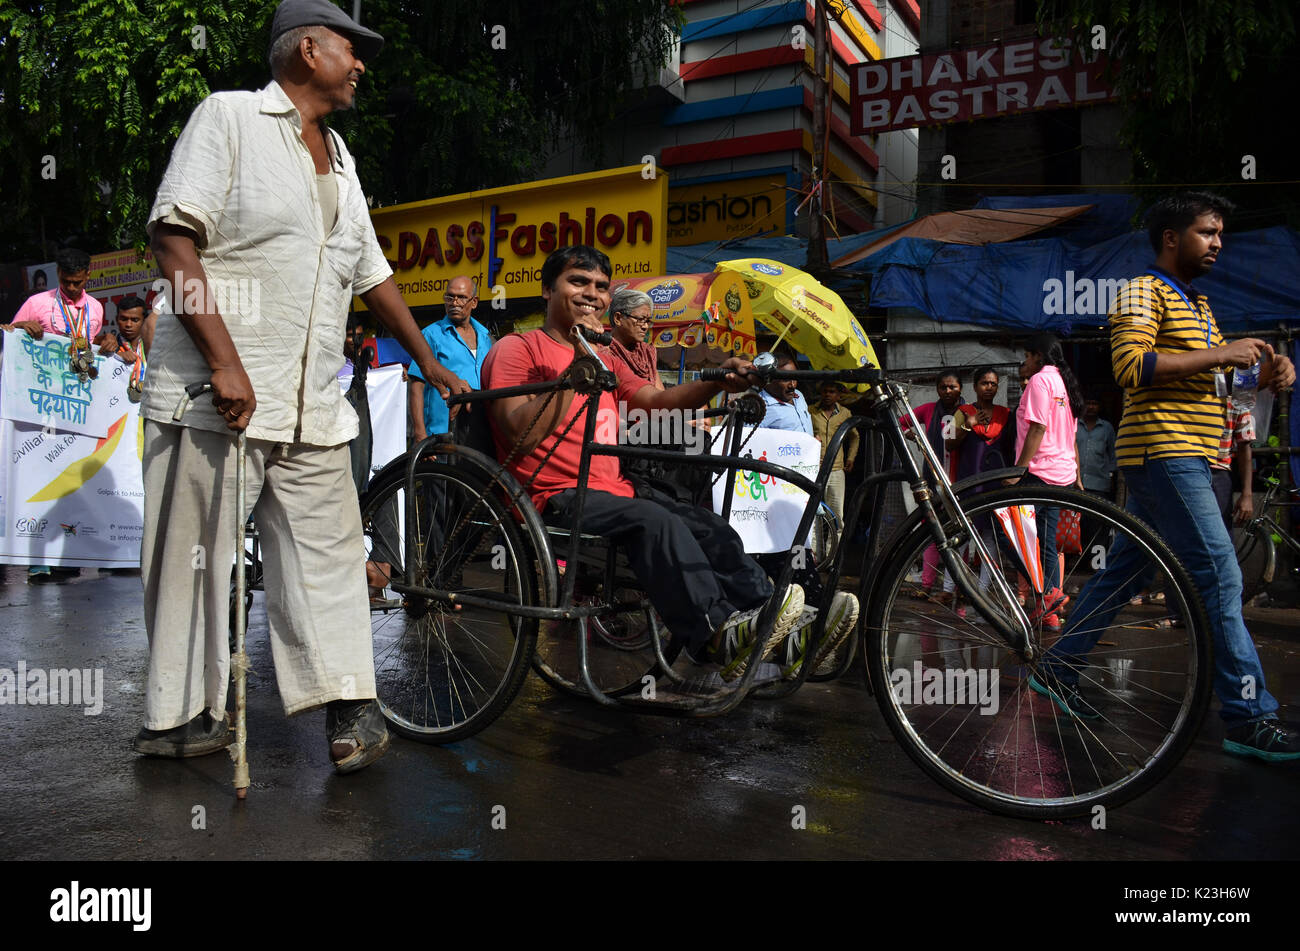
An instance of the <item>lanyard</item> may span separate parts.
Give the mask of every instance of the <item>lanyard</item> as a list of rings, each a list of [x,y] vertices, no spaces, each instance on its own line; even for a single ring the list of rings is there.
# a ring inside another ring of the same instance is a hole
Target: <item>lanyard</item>
[[[146,365],[145,349],[142,340],[137,347],[132,348],[130,344],[123,343],[122,348],[126,349],[134,358],[134,362],[129,380],[134,383],[139,383],[143,377]]]
[[[1175,292],[1183,301],[1191,311],[1197,315],[1198,319],[1202,316],[1198,306],[1194,306],[1180,288],[1166,279],[1158,273],[1149,269],[1146,273],[1155,278]],[[1206,350],[1211,349],[1211,322],[1208,316],[1205,316]]]
[[[85,306],[84,315],[82,307],[73,306],[73,311],[81,320],[70,316],[61,291],[56,291],[56,300],[68,335],[76,339],[86,336],[83,327],[88,321],[88,302]]]

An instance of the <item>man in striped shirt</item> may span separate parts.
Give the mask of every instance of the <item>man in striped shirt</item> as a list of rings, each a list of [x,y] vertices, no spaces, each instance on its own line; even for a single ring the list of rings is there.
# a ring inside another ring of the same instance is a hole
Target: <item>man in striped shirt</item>
[[[1241,572],[1214,495],[1209,464],[1217,459],[1225,421],[1226,388],[1220,370],[1231,367],[1250,367],[1264,357],[1260,383],[1276,390],[1294,383],[1294,365],[1261,340],[1252,338],[1223,342],[1207,301],[1189,283],[1210,271],[1222,247],[1223,220],[1233,207],[1224,198],[1204,193],[1181,193],[1157,202],[1148,215],[1148,232],[1156,257],[1155,266],[1127,284],[1110,313],[1113,371],[1127,394],[1115,449],[1128,489],[1128,510],[1154,526],[1187,567],[1205,602],[1214,640],[1214,689],[1221,702],[1226,751],[1273,761],[1300,758],[1300,735],[1277,721],[1278,702],[1267,692],[1259,657],[1241,616]],[[1116,613],[1143,584],[1139,553],[1121,541],[1107,554],[1106,567],[1085,585],[1063,637],[1050,651],[1034,679],[1068,716],[1087,720],[1104,715],[1078,692],[1087,656]]]

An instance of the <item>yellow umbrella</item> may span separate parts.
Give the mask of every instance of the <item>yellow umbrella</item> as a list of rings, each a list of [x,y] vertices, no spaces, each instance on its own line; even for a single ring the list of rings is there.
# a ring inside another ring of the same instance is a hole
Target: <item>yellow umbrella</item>
[[[850,369],[868,365],[880,367],[873,348],[861,326],[838,295],[801,270],[768,259],[750,258],[719,262],[714,273],[738,275],[744,282],[749,303],[756,318],[778,333],[777,343],[784,341],[807,357],[815,369]]]
[[[645,292],[652,300],[654,323],[649,337],[663,363],[682,364],[683,353],[685,367],[717,366],[733,355],[751,359],[756,353],[754,318],[743,283],[734,275],[706,273],[631,279],[611,286],[612,292],[625,287]]]

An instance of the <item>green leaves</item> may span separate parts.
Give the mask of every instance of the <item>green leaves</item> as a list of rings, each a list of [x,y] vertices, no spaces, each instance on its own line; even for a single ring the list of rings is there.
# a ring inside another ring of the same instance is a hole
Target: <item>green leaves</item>
[[[94,251],[142,243],[145,217],[175,140],[195,105],[213,90],[262,88],[269,80],[266,52],[275,4],[266,0],[0,0],[0,162],[0,212],[10,226],[0,240],[0,259],[45,257],[51,249],[40,249],[41,218],[50,243],[72,236]],[[389,41],[362,79],[356,111],[332,117],[356,158],[365,191],[386,204],[524,181],[536,175],[552,142],[571,135],[575,147],[596,158],[605,124],[625,99],[669,57],[681,14],[671,0],[440,0],[365,0],[362,21]],[[53,181],[40,176],[44,155],[55,155],[58,171]],[[103,180],[113,187],[107,204],[96,185]],[[493,36],[504,36],[504,48],[494,48]]]

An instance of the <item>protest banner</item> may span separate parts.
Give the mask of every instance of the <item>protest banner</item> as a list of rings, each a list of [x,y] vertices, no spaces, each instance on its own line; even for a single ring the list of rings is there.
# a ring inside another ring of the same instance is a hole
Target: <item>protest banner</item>
[[[795,542],[795,534],[808,497],[804,491],[785,481],[755,472],[740,470],[735,474],[733,498],[729,521],[744,543],[746,551],[754,554],[790,551]],[[815,437],[794,431],[760,428],[748,435],[740,455],[784,466],[814,480],[820,464],[821,446]],[[725,475],[713,484],[713,502],[715,512],[721,513],[726,482]],[[725,437],[714,444],[713,451],[717,454],[725,453]]]
[[[10,419],[0,398],[0,514],[0,563],[73,567],[138,568],[143,524],[143,489],[142,485],[143,425],[137,407],[125,397],[130,367],[120,361],[104,360],[94,397],[113,406],[114,415],[101,438]],[[374,434],[372,472],[405,450],[406,421],[400,366],[370,372],[366,380]],[[8,338],[4,377],[9,373],[9,350],[17,349]],[[113,363],[121,365],[127,373],[113,374]],[[342,378],[340,382],[345,389],[351,378]]]
[[[53,430],[101,438],[105,437],[111,424],[125,412],[121,404],[128,402],[125,387],[131,367],[120,360],[95,356],[94,361],[99,374],[97,379],[83,378],[70,369],[69,337],[47,334],[39,341],[24,333],[16,333],[6,338],[0,382],[0,415],[7,419]]]

